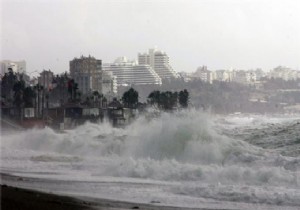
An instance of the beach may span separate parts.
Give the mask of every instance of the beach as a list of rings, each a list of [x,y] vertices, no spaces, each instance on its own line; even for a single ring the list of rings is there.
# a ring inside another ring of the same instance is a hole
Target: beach
[[[60,196],[52,194],[39,192],[37,191],[24,189],[20,188],[12,187],[5,185],[1,185],[1,210],[16,210],[21,209],[26,210],[39,209],[48,210],[52,209],[61,210],[69,210],[92,209],[90,205],[79,200],[64,196]]]
[[[29,180],[24,177],[14,176],[6,174],[2,174],[1,177],[1,206],[0,204],[2,210],[32,210],[36,209],[51,210],[88,210],[92,209],[103,210],[125,210],[134,209],[157,210],[175,210],[188,209],[186,208],[175,207],[167,206],[160,206],[159,203],[154,204],[146,204],[120,201],[116,200],[106,199],[74,196],[58,194],[51,192],[43,192],[38,190],[34,190],[26,188],[11,186],[2,183],[9,183],[13,185],[19,186],[21,182],[26,182]],[[187,208],[193,210],[205,210],[205,208]]]
[[[167,210],[176,209],[181,209],[183,208],[170,207],[154,206],[142,204],[137,204],[118,201],[107,200],[103,199],[97,199],[97,201],[91,201],[65,196],[42,192],[34,190],[24,189],[5,185],[1,185],[1,210],[32,210],[36,209],[51,210],[87,210],[91,209],[106,210],[120,210],[137,209],[154,210],[163,209]]]

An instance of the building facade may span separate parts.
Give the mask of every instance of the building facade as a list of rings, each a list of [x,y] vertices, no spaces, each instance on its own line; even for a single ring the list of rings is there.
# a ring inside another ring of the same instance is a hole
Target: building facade
[[[6,73],[7,73],[9,68],[10,68],[16,73],[26,73],[26,62],[24,60],[20,61],[18,61],[4,60],[0,62],[0,69],[1,67],[0,72],[1,76],[2,76]]]
[[[275,79],[280,78],[286,81],[291,80],[295,80],[300,78],[300,76],[299,71],[290,69],[290,68],[282,66],[279,66],[273,69],[268,73],[268,77],[270,78],[274,78]]]
[[[95,57],[90,56],[86,57],[82,56],[79,58],[75,58],[71,61],[70,62],[70,74],[71,78],[73,78],[78,85],[79,91],[83,94],[87,94],[92,92],[93,91],[97,91],[102,94],[102,61],[94,58]]]
[[[114,63],[110,63],[106,64],[103,65],[103,71],[111,71],[116,78],[118,87],[119,86],[141,85],[150,84],[154,84],[161,85],[162,83],[161,79],[155,71],[148,65],[142,65],[136,64],[138,63],[134,61],[130,61],[125,57],[121,57],[117,59],[116,59]]]
[[[202,66],[202,67],[197,68],[196,73],[195,71],[192,75],[193,78],[196,78],[208,83],[212,84],[212,83],[214,79],[214,75],[212,71],[208,70],[206,66]]]
[[[151,66],[154,71],[159,75],[161,79],[168,79],[179,78],[179,75],[173,69],[169,63],[169,56],[164,52],[155,48],[153,49],[149,49],[148,53],[142,53],[144,54],[139,53],[138,56],[138,64],[141,65],[147,65]]]

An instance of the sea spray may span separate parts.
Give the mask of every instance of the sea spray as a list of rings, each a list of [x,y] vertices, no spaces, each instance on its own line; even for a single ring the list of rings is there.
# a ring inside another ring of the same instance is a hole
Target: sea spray
[[[70,130],[63,134],[57,133],[49,128],[38,130],[35,129],[15,134],[4,136],[2,143],[4,147],[8,147],[16,149],[25,149],[74,155],[80,155],[84,157],[98,157],[111,155],[115,155],[123,157],[144,158],[148,158],[156,160],[173,159],[184,162],[196,162],[204,164],[223,164],[227,157],[233,154],[244,153],[259,153],[259,149],[244,142],[239,140],[232,140],[215,132],[213,128],[213,122],[209,120],[209,116],[200,112],[195,111],[184,111],[172,114],[164,113],[158,118],[150,120],[146,118],[142,117],[125,129],[112,128],[108,123],[102,124],[95,124],[87,123],[73,130]]]
[[[2,156],[1,161],[1,170],[23,173],[27,175],[41,173],[50,178],[73,180],[84,182],[101,180],[105,177],[112,177],[124,180],[131,178],[142,180],[162,181],[171,187],[166,191],[179,195],[183,194],[191,196],[221,200],[260,203],[299,205],[300,193],[299,169],[300,157],[288,157],[281,155],[279,149],[264,148],[243,138],[242,133],[247,131],[249,127],[262,126],[256,119],[253,124],[245,123],[247,127],[236,126],[237,122],[225,123],[208,114],[192,110],[175,113],[164,113],[160,116],[152,119],[141,117],[124,129],[114,128],[108,123],[98,124],[87,123],[73,130],[69,130],[64,133],[57,133],[49,128],[38,130],[34,129],[2,136],[1,141]],[[232,127],[239,129],[239,135],[234,135]],[[264,129],[268,132],[275,127],[266,125]],[[180,186],[173,186],[173,182],[181,182]],[[280,190],[287,194],[275,193]]]

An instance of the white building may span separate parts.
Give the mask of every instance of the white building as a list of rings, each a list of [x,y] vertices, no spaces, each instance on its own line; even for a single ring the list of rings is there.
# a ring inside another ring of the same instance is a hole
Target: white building
[[[205,82],[211,83],[211,85],[214,79],[215,79],[214,77],[214,73],[212,71],[208,70],[206,66],[202,66],[202,67],[197,68],[196,72],[192,75],[193,78],[197,78]]]
[[[213,80],[216,80],[226,82],[231,82],[233,80],[234,76],[234,72],[229,70],[217,70],[216,72],[215,70],[215,75],[212,77],[214,77]]]
[[[4,60],[0,62],[0,73],[2,76],[6,73],[8,72],[8,68],[10,68],[16,73],[26,73],[26,62],[24,60],[20,61],[19,61]]]
[[[148,53],[142,53],[144,54],[139,53],[138,56],[138,64],[141,65],[148,65],[152,67],[155,72],[159,75],[161,79],[168,79],[175,78],[179,78],[179,76],[173,69],[170,65],[169,62],[169,56],[164,52],[155,48],[153,49],[149,49]]]
[[[255,84],[255,83],[257,80],[255,71],[248,71],[241,70],[237,71],[234,71],[234,76],[232,81],[242,84],[247,85],[251,84]]]
[[[116,78],[117,80],[117,85],[120,86],[140,85],[151,84],[161,85],[162,83],[161,79],[155,71],[148,65],[138,65],[136,61],[128,61],[126,57],[121,57],[117,59],[116,59],[114,63],[103,64],[103,71],[111,71]]]
[[[279,66],[275,68],[268,73],[268,77],[271,78],[280,78],[286,81],[291,80],[295,80],[300,78],[300,76],[299,71],[290,69],[290,68],[282,66]]]

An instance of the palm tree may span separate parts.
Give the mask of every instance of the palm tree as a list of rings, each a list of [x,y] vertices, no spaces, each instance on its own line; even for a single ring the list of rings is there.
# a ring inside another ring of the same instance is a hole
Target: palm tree
[[[10,67],[8,70],[8,73],[5,73],[1,81],[1,95],[4,99],[5,97],[6,102],[8,102],[12,101],[13,95],[13,87],[14,85],[17,81],[17,77],[16,75]]]
[[[101,104],[101,101],[103,97],[103,94],[101,94],[97,91],[95,91],[93,92],[94,104],[95,106],[99,107],[99,104]]]
[[[22,80],[16,82],[13,87],[14,95],[14,99],[13,103],[16,108],[17,108],[18,112],[18,114],[21,120],[22,120],[22,108],[24,107],[24,103],[23,96],[25,88],[25,82]]]
[[[38,84],[33,87],[33,88],[36,92],[37,90],[37,103],[36,112],[36,116],[39,117],[40,113],[40,92],[44,89],[42,85]]]
[[[169,91],[163,92],[158,91],[154,91],[150,93],[148,97],[148,104],[149,102],[152,106],[156,106],[161,109],[167,110],[171,110],[175,107],[177,106],[178,97],[178,93]]]

